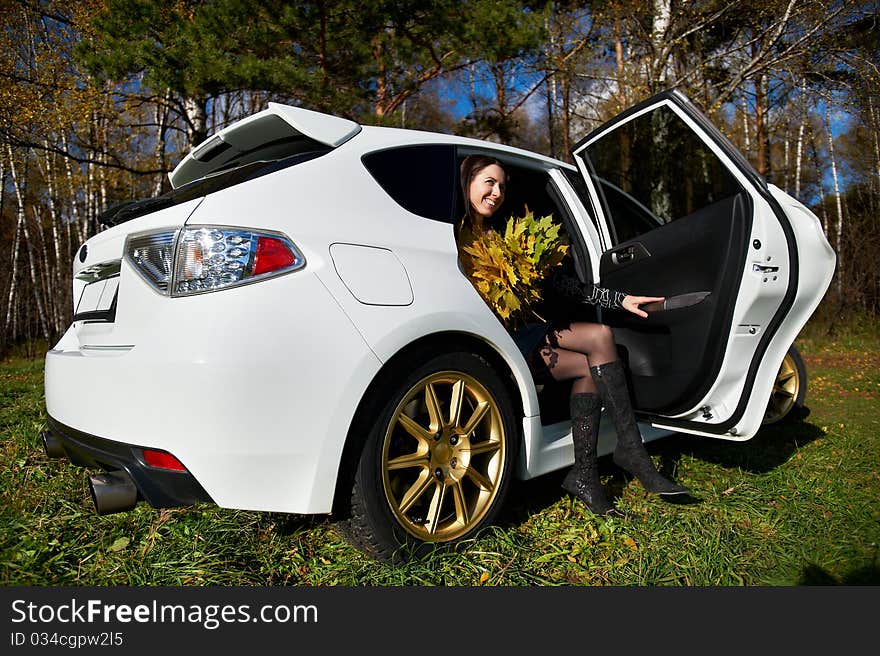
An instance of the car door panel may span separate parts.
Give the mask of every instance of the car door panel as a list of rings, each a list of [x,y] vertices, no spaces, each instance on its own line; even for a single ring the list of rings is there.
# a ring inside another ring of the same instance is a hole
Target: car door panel
[[[685,411],[699,401],[723,358],[730,316],[735,299],[751,221],[745,206],[745,194],[740,194],[658,228],[603,254],[600,266],[603,285],[637,295],[660,296],[680,300],[663,312],[651,312],[646,320],[625,311],[608,312],[602,317],[615,330],[615,339],[629,360],[635,405],[642,411],[669,414]],[[649,252],[651,256],[617,265],[613,256],[622,248],[636,244],[636,251]],[[680,299],[695,294],[700,302],[684,304]]]
[[[633,107],[587,136],[573,150],[577,166],[588,181],[590,200],[612,241],[600,261],[601,285],[634,294],[666,296],[670,306],[643,319],[622,311],[603,312],[603,320],[613,326],[621,355],[628,360],[635,408],[657,425],[700,434],[741,439],[752,436],[763,415],[761,399],[754,403],[751,396],[760,370],[762,395],[771,366],[762,366],[762,356],[770,349],[775,357],[783,351],[775,338],[797,293],[797,252],[788,218],[768,190],[767,185],[723,135],[678,92],[666,92]],[[779,266],[778,273],[767,274],[754,267]]]

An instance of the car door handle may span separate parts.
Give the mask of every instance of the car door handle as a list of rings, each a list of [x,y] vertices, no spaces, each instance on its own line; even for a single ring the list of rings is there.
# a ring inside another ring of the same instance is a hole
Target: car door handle
[[[628,262],[632,260],[634,256],[634,249],[631,247],[626,248],[626,249],[612,253],[612,260],[614,263],[619,265]]]
[[[668,297],[663,301],[654,302],[642,305],[641,308],[649,313],[670,310],[678,309],[695,305],[701,302],[712,293],[708,291],[703,291],[699,292],[694,292]]]
[[[610,252],[610,259],[612,264],[616,266],[623,266],[645,258],[650,257],[650,254],[644,246],[640,243],[635,243]]]
[[[753,271],[761,273],[771,273],[779,271],[779,266],[770,266],[755,264],[753,264]]]

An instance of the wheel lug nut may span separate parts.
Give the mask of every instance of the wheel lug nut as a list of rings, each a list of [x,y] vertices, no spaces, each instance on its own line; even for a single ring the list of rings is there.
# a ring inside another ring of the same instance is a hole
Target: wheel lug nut
[[[435,441],[439,441],[440,440],[442,435],[442,431],[437,431],[434,435],[434,439]]]
[[[458,436],[456,435],[452,435],[450,438],[450,444],[455,445],[458,443]]]
[[[450,462],[450,466],[454,468],[457,466],[457,459],[454,457],[453,457]]]
[[[434,474],[437,479],[442,480],[443,478],[443,473],[442,469],[438,467],[438,468],[435,469]]]

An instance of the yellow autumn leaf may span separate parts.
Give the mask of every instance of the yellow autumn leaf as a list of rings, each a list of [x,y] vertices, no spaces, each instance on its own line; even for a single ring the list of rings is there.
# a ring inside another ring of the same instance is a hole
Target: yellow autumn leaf
[[[480,584],[484,584],[485,582],[489,580],[490,576],[489,573],[485,571],[481,573],[479,580]]]

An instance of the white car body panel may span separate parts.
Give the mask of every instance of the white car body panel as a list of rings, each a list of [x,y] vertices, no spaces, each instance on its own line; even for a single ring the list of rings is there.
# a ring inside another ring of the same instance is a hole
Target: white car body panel
[[[233,508],[304,513],[329,512],[342,446],[361,395],[381,364],[314,274],[304,271],[236,289],[178,299],[161,298],[124,263],[118,313],[141,329],[125,331],[121,347],[100,349],[97,357],[76,338],[76,324],[46,358],[46,404],[49,415],[72,428],[123,442],[166,450],[177,456],[219,505]],[[320,324],[324,342],[316,344],[314,326]],[[246,346],[230,338],[242,334],[250,335]],[[278,303],[279,298],[296,299],[289,303]],[[100,341],[90,334],[89,344]]]

